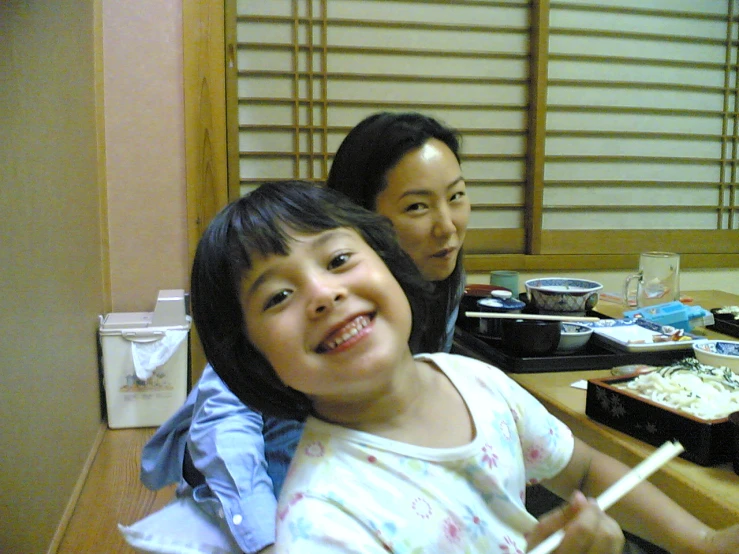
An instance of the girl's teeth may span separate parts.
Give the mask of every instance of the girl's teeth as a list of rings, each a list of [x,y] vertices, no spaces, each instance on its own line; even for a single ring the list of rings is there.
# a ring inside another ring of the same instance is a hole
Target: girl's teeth
[[[364,316],[358,318],[349,325],[352,327],[339,337],[325,343],[322,350],[327,351],[335,349],[340,345],[359,333],[362,329],[366,327],[368,323],[368,319]]]

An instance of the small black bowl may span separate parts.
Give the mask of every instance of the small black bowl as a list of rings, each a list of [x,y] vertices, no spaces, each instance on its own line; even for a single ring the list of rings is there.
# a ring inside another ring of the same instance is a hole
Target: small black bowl
[[[560,321],[518,319],[502,319],[502,343],[505,348],[520,356],[539,356],[554,353],[559,345],[561,334],[561,325]]]

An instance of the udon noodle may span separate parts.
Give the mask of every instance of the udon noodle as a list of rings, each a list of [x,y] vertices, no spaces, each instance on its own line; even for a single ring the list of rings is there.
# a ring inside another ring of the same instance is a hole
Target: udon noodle
[[[693,358],[688,358],[677,363],[639,376],[615,387],[634,392],[659,404],[687,413],[704,420],[712,420],[724,418],[731,413],[739,410],[739,377],[728,368],[720,368],[704,365]]]

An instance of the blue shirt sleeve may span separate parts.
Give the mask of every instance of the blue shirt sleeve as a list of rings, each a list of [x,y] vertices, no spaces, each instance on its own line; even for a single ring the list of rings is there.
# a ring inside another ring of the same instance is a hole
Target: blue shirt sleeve
[[[140,477],[143,484],[151,490],[158,490],[170,484],[179,483],[182,479],[182,473],[184,454],[187,436],[191,424],[193,409],[197,395],[197,390],[193,389],[182,406],[160,427],[143,447],[141,458],[141,472]]]
[[[227,387],[208,364],[197,386],[197,392],[188,439],[188,449],[196,468],[204,475],[209,489],[219,502],[222,508],[215,513],[224,519],[239,547],[247,553],[257,552],[275,541],[275,526],[276,500],[272,482],[267,472],[262,415],[242,403]]]
[[[183,462],[186,443],[194,465],[205,476],[205,484],[197,486],[193,493],[193,498],[203,510],[220,520],[229,530],[240,548],[248,554],[255,553],[275,542],[276,499],[302,433],[303,422],[262,416],[242,403],[208,365],[182,407],[155,432],[142,451],[141,480],[148,488],[156,490],[172,483],[183,483]]]

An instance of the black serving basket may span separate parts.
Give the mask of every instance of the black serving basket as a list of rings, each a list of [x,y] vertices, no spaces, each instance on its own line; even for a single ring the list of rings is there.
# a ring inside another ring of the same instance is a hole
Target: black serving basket
[[[728,418],[706,421],[653,402],[630,391],[617,388],[613,385],[627,382],[636,375],[593,379],[588,380],[585,414],[592,419],[654,446],[659,446],[666,441],[677,440],[685,447],[681,457],[704,466],[715,465],[730,461],[733,455],[732,434],[732,425]]]

